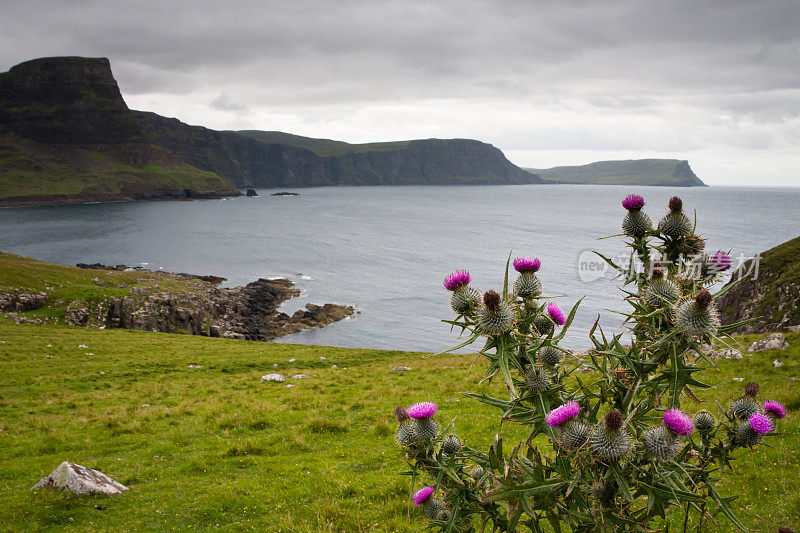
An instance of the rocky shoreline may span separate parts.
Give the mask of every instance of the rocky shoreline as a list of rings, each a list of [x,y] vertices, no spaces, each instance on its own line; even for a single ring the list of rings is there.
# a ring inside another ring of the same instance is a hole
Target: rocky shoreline
[[[322,305],[308,304],[290,316],[278,310],[282,303],[301,294],[289,279],[259,279],[242,287],[219,288],[225,278],[189,274],[150,271],[165,282],[153,285],[132,287],[128,295],[91,301],[75,300],[68,304],[64,320],[69,325],[108,329],[119,328],[168,333],[179,333],[246,340],[267,341],[306,329],[320,327],[346,318],[354,314],[354,307],[329,303]],[[42,319],[23,317],[19,313],[37,309],[47,304],[47,293],[17,291],[0,295],[0,310],[17,322],[42,322]],[[127,269],[126,265],[77,264],[79,268],[118,271]],[[171,290],[165,286],[172,281],[194,280],[191,290]]]

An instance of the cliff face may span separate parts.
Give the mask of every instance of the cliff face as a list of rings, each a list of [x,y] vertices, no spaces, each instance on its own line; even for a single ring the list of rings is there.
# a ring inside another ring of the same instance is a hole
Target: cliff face
[[[283,144],[265,143],[230,132],[220,132],[197,126],[190,126],[176,119],[163,117],[154,113],[134,111],[134,115],[140,128],[149,139],[173,153],[195,167],[227,177],[239,187],[297,187],[331,185],[320,158],[311,151]]]
[[[778,330],[800,325],[800,251],[800,236],[762,253],[757,265],[751,260],[745,263],[741,268],[746,274],[743,279],[716,300],[723,324],[730,324],[745,320],[755,320],[738,328],[737,333],[765,332]],[[729,285],[739,276],[735,273]]]
[[[61,57],[39,59],[20,64],[0,75],[0,206],[55,204],[169,198],[199,198],[238,194],[238,190],[225,178],[193,167],[163,148],[153,145],[142,132],[136,119],[123,100],[106,58]]]
[[[113,77],[108,59],[102,58],[59,57],[38,59],[19,64],[0,76],[0,124],[23,137],[45,144],[98,145],[129,143],[148,144],[122,97],[116,81]]]
[[[325,158],[325,167],[330,179],[337,185],[391,185],[512,184],[542,183],[539,177],[523,170],[509,162],[500,150],[488,144],[473,140],[459,139],[446,140],[430,139],[404,142],[402,149],[350,152]]]

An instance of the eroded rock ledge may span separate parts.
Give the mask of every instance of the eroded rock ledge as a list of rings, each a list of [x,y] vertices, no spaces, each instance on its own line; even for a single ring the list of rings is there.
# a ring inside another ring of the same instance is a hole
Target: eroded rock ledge
[[[161,273],[165,279],[197,279],[194,290],[186,292],[170,291],[158,286],[132,287],[128,296],[110,297],[98,302],[74,301],[67,307],[66,322],[71,325],[105,328],[120,328],[171,333],[179,333],[250,340],[265,341],[310,328],[321,327],[354,314],[354,307],[327,303],[323,305],[307,304],[305,310],[300,310],[290,316],[277,310],[282,303],[301,294],[288,279],[259,279],[242,287],[222,288],[218,286],[224,278],[183,274]],[[102,268],[101,264],[89,268]],[[106,268],[118,270],[119,266]]]

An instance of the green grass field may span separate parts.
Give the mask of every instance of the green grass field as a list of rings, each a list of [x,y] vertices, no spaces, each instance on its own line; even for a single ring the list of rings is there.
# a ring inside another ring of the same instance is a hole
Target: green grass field
[[[273,143],[286,144],[310,150],[322,157],[334,156],[352,152],[392,151],[406,148],[410,141],[395,141],[354,144],[328,139],[312,138],[275,131],[243,130],[234,132],[266,143]]]
[[[508,443],[523,436],[518,426],[500,426],[496,412],[471,400],[449,401],[463,391],[501,392],[499,385],[477,385],[480,363],[470,372],[471,355],[427,358],[425,354],[262,343],[154,333],[16,324],[0,317],[0,529],[10,531],[54,529],[75,531],[106,530],[420,531],[425,523],[408,503],[409,479],[395,474],[404,467],[399,447],[394,442],[393,406],[429,399],[441,404],[441,421],[455,420],[456,431],[473,447],[487,449],[495,433],[503,432]],[[764,395],[784,402],[791,410],[778,435],[736,461],[734,471],[723,473],[722,493],[742,495],[735,509],[752,531],[776,531],[778,525],[797,524],[800,513],[800,423],[800,382],[788,378],[800,376],[800,334],[791,334],[788,352],[747,355],[744,361],[724,361],[704,375],[713,387],[700,396],[710,402],[687,409],[713,408],[714,399],[724,403],[740,394],[742,384],[733,377],[759,380]],[[31,486],[65,460],[101,470],[131,488],[127,494],[111,497],[81,497],[50,491],[30,492]],[[308,374],[312,378],[277,383],[260,383],[260,376],[271,372]],[[397,365],[413,367],[409,372],[390,372]],[[786,363],[782,368],[771,367],[776,356]],[[726,523],[713,531],[732,531]]]

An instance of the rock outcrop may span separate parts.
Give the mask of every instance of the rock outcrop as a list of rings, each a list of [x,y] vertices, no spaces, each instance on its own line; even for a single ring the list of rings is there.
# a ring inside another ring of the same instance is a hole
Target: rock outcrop
[[[71,492],[78,495],[99,494],[113,495],[125,493],[129,489],[102,472],[66,461],[60,464],[51,474],[41,479],[30,491],[34,491],[50,487],[58,490]]]
[[[717,304],[723,324],[731,324],[746,320],[751,321],[737,328],[736,333],[768,332],[786,330],[800,324],[800,250],[800,236],[762,253],[760,257],[746,261],[734,274],[728,285],[735,284],[731,287],[723,287],[728,290],[715,300]]]
[[[354,314],[353,307],[334,304],[317,305],[308,304],[305,311],[299,310],[292,317],[277,311],[284,301],[299,295],[300,291],[292,288],[293,282],[285,279],[270,280],[260,279],[243,287],[218,288],[219,278],[204,276],[190,276],[203,283],[192,293],[179,293],[160,290],[149,287],[134,287],[127,296],[102,300],[98,302],[73,301],[66,309],[66,322],[70,325],[104,328],[119,328],[171,333],[181,333],[248,340],[265,341],[310,328],[321,327]],[[163,273],[164,276],[188,279],[186,274]]]
[[[48,297],[47,293],[43,292],[15,290],[8,290],[6,291],[0,291],[0,312],[11,313],[32,311],[43,307],[47,301]]]

